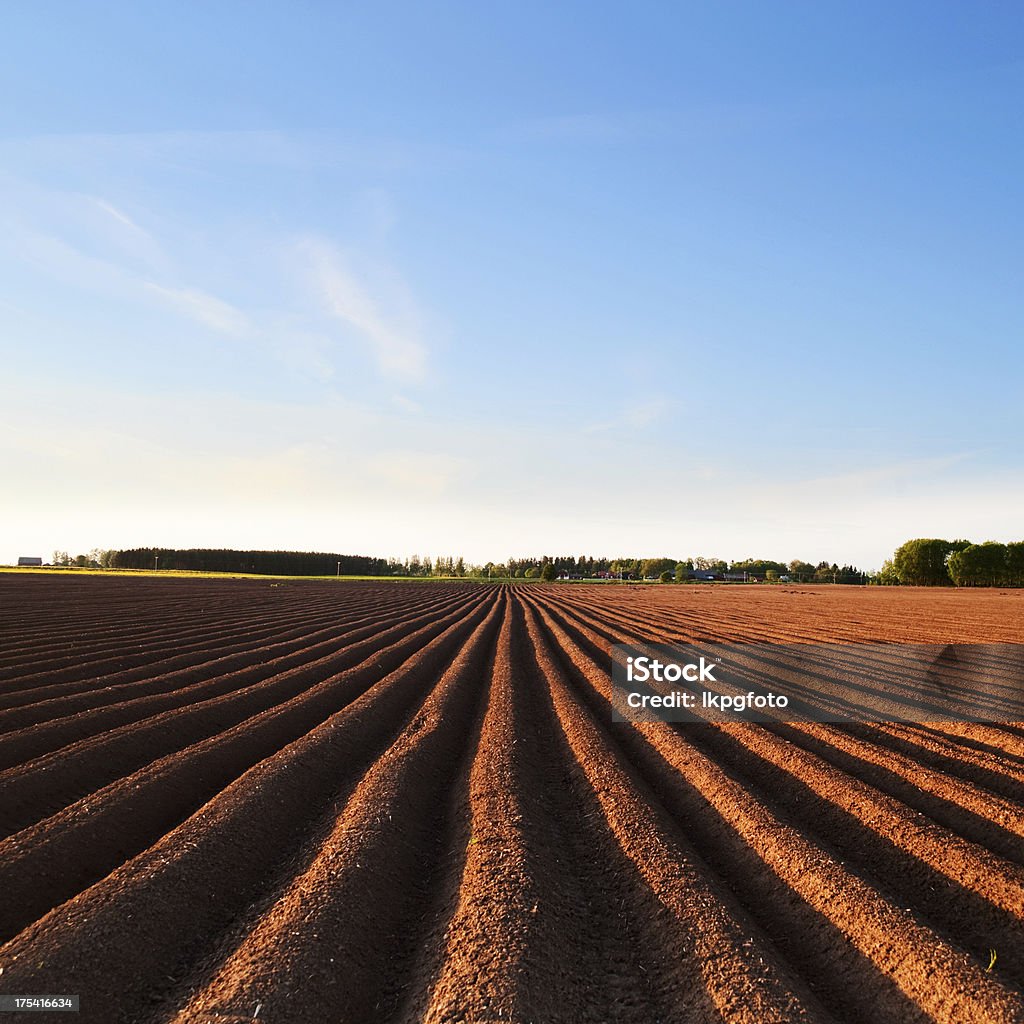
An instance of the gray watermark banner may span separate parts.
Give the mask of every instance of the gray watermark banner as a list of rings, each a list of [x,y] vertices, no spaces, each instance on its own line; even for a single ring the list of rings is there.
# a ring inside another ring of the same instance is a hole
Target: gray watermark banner
[[[0,1012],[79,1012],[79,995],[48,995],[30,994],[28,995],[0,995]]]
[[[1024,644],[754,644],[700,643],[685,645],[636,644],[612,646],[613,720],[636,722],[925,722],[1024,723]]]

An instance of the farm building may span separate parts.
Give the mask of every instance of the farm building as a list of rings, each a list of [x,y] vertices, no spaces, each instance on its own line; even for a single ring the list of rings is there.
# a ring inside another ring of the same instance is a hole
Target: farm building
[[[40,567],[43,565],[43,561],[41,557],[25,556],[19,556],[17,565],[20,567]]]

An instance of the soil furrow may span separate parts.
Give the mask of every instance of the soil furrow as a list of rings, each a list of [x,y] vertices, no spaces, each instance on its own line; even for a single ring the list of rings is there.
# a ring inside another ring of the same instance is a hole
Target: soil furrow
[[[578,681],[659,795],[671,806],[680,825],[699,834],[710,861],[745,896],[744,901],[794,963],[819,967],[826,987],[820,992],[832,1011],[854,1022],[871,1007],[893,1020],[932,1019],[955,1024],[969,1019],[1012,1021],[1023,1011],[1019,993],[994,981],[975,957],[947,943],[910,912],[884,898],[874,887],[777,817],[742,785],[667,725],[633,726],[611,723],[607,671],[580,648],[567,631],[542,610],[560,650],[576,669]]]
[[[195,724],[199,738],[210,721],[220,730],[260,708],[260,700],[293,687],[311,686],[423,626],[458,613],[472,601],[467,597],[462,604],[446,605],[429,614],[395,622],[388,618],[318,644],[297,648],[293,653],[264,658],[258,650],[242,660],[241,669],[233,659],[221,667],[229,670],[223,675],[194,683],[191,672],[182,673],[171,694],[135,699],[28,728],[0,737],[0,767],[24,765],[24,773],[33,774],[34,760],[55,751],[59,752],[43,763],[43,770],[49,770],[55,758],[62,770],[55,777],[69,774],[67,767],[82,766],[72,774],[81,780],[86,770],[80,756],[95,763],[108,743],[117,743],[138,728],[140,738],[146,733],[159,751],[158,735],[167,736],[172,744],[190,743],[189,724]],[[12,776],[22,771],[11,768]],[[129,745],[141,746],[128,738]]]
[[[340,804],[340,808],[306,864],[215,961],[216,965],[192,991],[172,1021],[178,1024],[238,1013],[261,1003],[268,1020],[301,1022],[315,1018],[319,1007],[334,1007],[334,1020],[355,1024],[389,1020],[407,991],[411,963],[428,929],[421,923],[432,905],[432,886],[444,856],[445,800],[478,730],[471,727],[486,693],[481,685],[493,661],[494,640],[504,612],[504,601],[495,603],[406,728]],[[336,953],[324,960],[323,947]]]
[[[0,827],[0,992],[80,992],[84,1024],[316,1024],[486,1024],[830,1024],[1024,1024],[1024,722],[817,725],[813,724],[629,724],[611,720],[609,648],[613,643],[731,641],[750,645],[749,677],[770,674],[781,656],[757,644],[1016,643],[1024,632],[1024,593],[828,586],[479,584],[0,574]],[[887,677],[865,662],[865,684],[903,683],[897,648]],[[955,693],[998,718],[999,704],[958,683]],[[829,691],[807,676],[807,699]]]
[[[699,978],[718,1012],[729,1022],[768,1022],[825,1021],[832,1018],[804,981],[783,962],[752,919],[713,880],[713,872],[665,814],[651,792],[639,787],[636,775],[615,757],[593,716],[564,682],[564,656],[575,647],[541,602],[529,601],[529,616],[535,649],[546,675],[563,730],[619,844],[670,914],[666,919],[681,931],[694,980]]]
[[[414,1001],[402,1016],[405,1021],[526,1020],[583,1024],[709,1019],[710,1002],[701,990],[690,993],[700,1012],[684,1014],[675,997],[686,984],[678,965],[681,944],[651,925],[663,908],[600,822],[600,810],[559,727],[545,677],[536,660],[520,602],[516,599],[502,632],[480,746],[470,776],[471,822],[453,913],[431,959],[434,964],[427,1002]]]
[[[462,632],[473,627],[485,611],[479,601],[474,609],[456,621],[431,625],[379,654],[374,662],[354,668],[285,704],[177,754],[170,755],[65,808],[54,815],[0,842],[0,888],[9,898],[0,905],[0,937],[6,939],[60,903],[67,900],[155,842],[253,766],[317,729],[347,705],[362,709],[359,699],[379,692],[378,680],[400,678],[403,668],[421,674],[456,643]],[[399,696],[412,701],[416,696],[414,686]],[[384,690],[390,702],[396,701],[393,684]],[[437,637],[434,647],[424,647]]]

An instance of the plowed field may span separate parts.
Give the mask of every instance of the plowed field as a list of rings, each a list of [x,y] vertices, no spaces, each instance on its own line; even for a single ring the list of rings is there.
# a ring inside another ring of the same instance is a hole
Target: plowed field
[[[1024,1022],[1024,729],[1022,725],[689,725],[613,723],[609,708],[609,644],[634,640],[1020,642],[1024,637],[1024,594],[793,586],[498,586],[148,579],[0,574],[0,994],[80,994],[80,1015],[29,1018],[131,1024],[454,1022],[849,1022]]]

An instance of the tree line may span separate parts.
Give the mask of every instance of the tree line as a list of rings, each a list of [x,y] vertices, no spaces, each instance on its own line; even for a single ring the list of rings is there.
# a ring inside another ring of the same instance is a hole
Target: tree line
[[[548,566],[552,566],[552,578],[589,578],[658,579],[680,582],[705,574],[718,578],[743,575],[768,580],[778,579],[785,576],[795,581],[852,584],[863,584],[870,580],[869,574],[852,565],[840,565],[823,561],[813,564],[798,559],[788,562],[751,558],[729,562],[717,557],[692,556],[684,559],[667,557],[645,558],[627,557],[546,556],[508,560],[505,564],[486,563],[483,575],[489,574],[493,577],[541,577]]]
[[[681,583],[707,574],[716,578],[746,576],[769,580],[785,577],[801,582],[856,584],[867,582],[868,576],[856,567],[823,561],[813,564],[798,559],[788,562],[751,558],[729,562],[716,557],[693,556],[683,559],[662,556],[654,558],[552,555],[507,559],[503,562],[469,563],[461,556],[411,556],[405,559],[323,552],[259,551],[228,549],[179,549],[147,547],[122,550],[94,550],[73,557],[62,551],[53,552],[53,565],[95,568],[152,569],[274,575],[318,576],[345,575],[504,579],[585,579],[618,578],[630,580],[653,579]]]
[[[705,574],[720,578],[743,575],[769,580],[785,577],[798,582],[935,586],[1024,586],[1024,541],[1007,543],[918,538],[903,543],[877,574],[868,574],[855,566],[821,561],[815,564],[797,559],[788,562],[751,558],[729,561],[717,557],[659,558],[570,556],[566,555],[515,558],[478,565],[469,563],[461,556],[390,558],[339,553],[218,549],[135,548],[126,550],[98,549],[71,557],[66,551],[54,551],[52,565],[89,568],[166,569],[276,575],[337,575],[347,575],[476,578],[579,578],[657,579],[680,582]]]
[[[965,539],[951,541],[934,538],[917,538],[906,542],[897,549],[892,558],[884,563],[878,577],[880,583],[926,586],[965,586],[970,587],[1003,586],[1017,587],[1024,586],[1024,541],[1003,544],[992,541],[977,544]]]
[[[113,558],[119,553],[115,550],[109,550],[94,548],[89,553],[72,556],[67,552],[58,550],[53,552],[51,564],[55,566],[86,568],[107,568],[112,567]]]
[[[192,549],[136,548],[114,552],[109,564],[111,568],[134,569],[156,569],[274,575],[336,575],[339,571],[343,575],[388,575],[392,573],[394,564],[392,560],[371,556],[318,552],[274,551],[248,551],[229,549]]]

